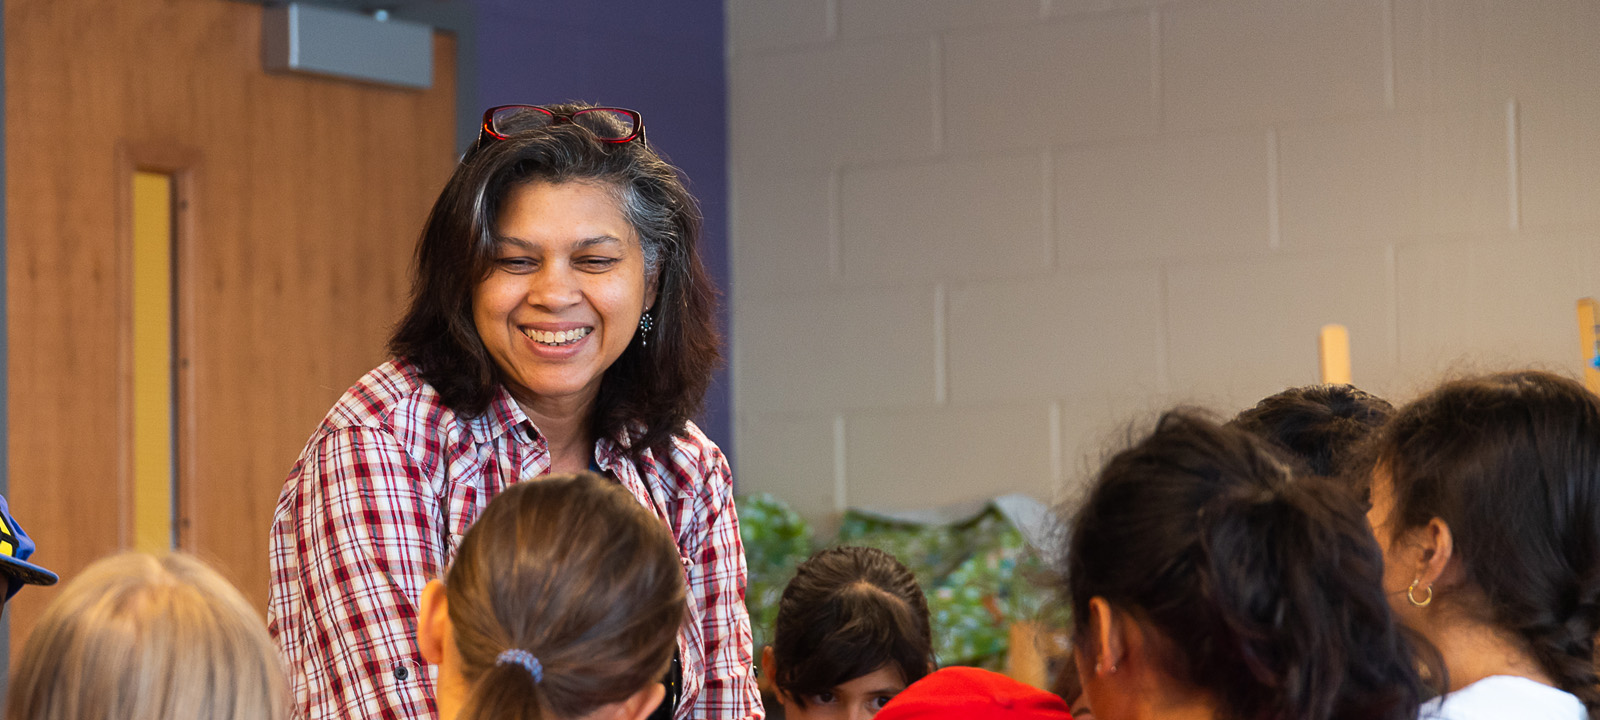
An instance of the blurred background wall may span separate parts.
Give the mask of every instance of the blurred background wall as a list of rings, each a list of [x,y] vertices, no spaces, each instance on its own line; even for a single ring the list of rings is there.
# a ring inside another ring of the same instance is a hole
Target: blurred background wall
[[[1600,4],[1572,0],[728,0],[736,454],[742,491],[773,491],[813,519],[829,519],[846,506],[921,507],[1020,490],[1050,500],[1079,480],[1129,419],[1179,400],[1233,412],[1286,387],[1317,381],[1316,331],[1325,322],[1349,326],[1356,384],[1399,401],[1446,371],[1535,364],[1575,375],[1581,366],[1572,305],[1600,286]]]

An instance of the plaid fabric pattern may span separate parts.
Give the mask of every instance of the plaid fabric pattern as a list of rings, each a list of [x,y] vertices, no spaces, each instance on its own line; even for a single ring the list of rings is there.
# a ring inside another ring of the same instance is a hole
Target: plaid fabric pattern
[[[391,361],[367,374],[339,400],[316,430],[290,473],[277,505],[270,540],[269,628],[286,662],[298,715],[307,719],[344,718],[422,719],[435,717],[433,669],[422,660],[415,641],[417,604],[427,580],[443,576],[465,532],[491,498],[509,484],[548,473],[550,460],[545,442],[505,390],[482,416],[464,419],[444,406],[435,390],[403,362]],[[666,523],[677,540],[689,587],[689,619],[678,638],[685,679],[677,720],[764,717],[753,675],[750,628],[744,604],[746,569],[727,462],[716,446],[690,423],[667,458],[649,452],[635,465],[617,442],[605,438],[596,443],[595,462]]]

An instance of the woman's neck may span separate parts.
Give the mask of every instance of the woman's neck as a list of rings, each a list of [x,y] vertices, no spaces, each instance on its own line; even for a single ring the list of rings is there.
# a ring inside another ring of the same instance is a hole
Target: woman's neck
[[[1096,717],[1122,717],[1131,720],[1214,720],[1221,716],[1215,694],[1175,680],[1165,673],[1132,660],[1120,673],[1100,681],[1100,691],[1110,696],[1102,698],[1107,706],[1104,713],[1095,713]]]
[[[1527,678],[1546,685],[1555,685],[1538,663],[1512,634],[1488,624],[1469,619],[1443,609],[1434,625],[1421,629],[1427,638],[1441,653],[1448,673],[1449,691],[1455,691],[1488,677],[1500,675]]]
[[[1219,716],[1216,703],[1209,698],[1191,696],[1183,700],[1163,699],[1138,705],[1131,717],[1140,720],[1216,720]]]
[[[525,402],[519,399],[518,405],[544,438],[550,455],[550,471],[554,473],[569,473],[587,470],[592,460],[594,440],[590,431],[589,421],[592,411],[592,400],[587,403],[565,403],[557,401]]]

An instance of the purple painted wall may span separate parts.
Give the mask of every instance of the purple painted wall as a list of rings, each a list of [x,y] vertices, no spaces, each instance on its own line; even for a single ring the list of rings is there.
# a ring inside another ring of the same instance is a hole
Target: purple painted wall
[[[727,150],[724,12],[722,0],[625,0],[603,3],[586,0],[472,0],[476,13],[477,108],[514,103],[542,103],[576,100],[633,108],[644,116],[650,142],[685,173],[706,217],[701,249],[709,270],[726,295],[730,278],[727,227]],[[725,367],[717,372],[700,426],[731,456],[731,387]],[[729,327],[725,307],[720,322],[726,336]]]

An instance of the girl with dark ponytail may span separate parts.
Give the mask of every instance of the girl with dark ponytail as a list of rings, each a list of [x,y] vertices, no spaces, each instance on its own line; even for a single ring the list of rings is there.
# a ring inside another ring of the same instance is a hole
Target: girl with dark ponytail
[[[1382,558],[1357,501],[1322,477],[1297,477],[1255,436],[1178,410],[1164,415],[1148,437],[1113,457],[1102,469],[1071,526],[1065,572],[1075,631],[1075,660],[1090,707],[1098,720],[1152,717],[1240,718],[1253,720],[1413,720],[1424,692],[1414,647],[1392,615],[1381,590]]]
[[[1600,718],[1600,681],[1595,672],[1594,639],[1600,628],[1600,400],[1577,383],[1548,373],[1526,371],[1449,382],[1404,407],[1377,436],[1370,520],[1387,560],[1384,586],[1401,620],[1426,635],[1444,656],[1451,693],[1424,708],[1423,718]]]
[[[417,638],[424,658],[439,667],[436,699],[440,720],[572,719],[641,720],[661,705],[665,690],[658,681],[666,672],[685,613],[685,583],[676,545],[666,527],[618,484],[588,472],[511,485],[494,498],[465,536],[444,582],[430,581],[423,594]]]

